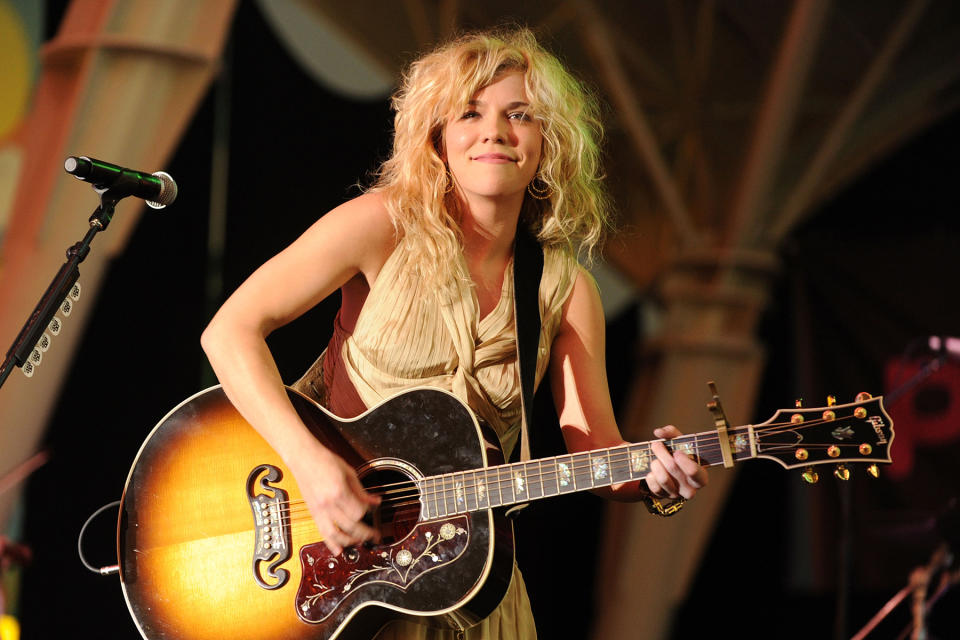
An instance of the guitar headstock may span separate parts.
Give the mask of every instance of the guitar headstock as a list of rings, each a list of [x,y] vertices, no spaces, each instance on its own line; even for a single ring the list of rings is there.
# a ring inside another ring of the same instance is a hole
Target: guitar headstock
[[[838,464],[835,475],[844,481],[850,477],[846,464],[865,462],[871,475],[878,476],[876,463],[891,463],[890,446],[894,437],[893,422],[883,407],[882,398],[860,393],[854,403],[838,405],[831,402],[827,407],[780,409],[771,419],[754,427],[756,442],[756,456],[775,460],[787,469],[804,468],[804,479],[811,483],[817,481],[818,475],[813,468],[817,465]]]

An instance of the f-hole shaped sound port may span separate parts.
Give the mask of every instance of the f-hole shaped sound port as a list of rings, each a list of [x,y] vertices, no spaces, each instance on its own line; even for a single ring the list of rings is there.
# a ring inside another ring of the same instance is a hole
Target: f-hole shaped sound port
[[[246,485],[247,496],[253,514],[255,537],[255,546],[252,566],[254,578],[259,586],[267,590],[273,590],[282,587],[289,579],[289,571],[278,567],[287,561],[291,554],[291,536],[288,518],[284,517],[289,508],[288,492],[273,484],[281,481],[282,473],[276,466],[264,464],[253,469],[249,475]]]

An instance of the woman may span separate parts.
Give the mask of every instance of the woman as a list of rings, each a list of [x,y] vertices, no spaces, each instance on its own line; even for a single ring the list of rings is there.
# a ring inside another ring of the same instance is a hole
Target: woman
[[[528,225],[544,249],[544,272],[540,287],[541,334],[536,376],[538,384],[547,370],[566,445],[571,452],[623,444],[615,421],[605,377],[603,316],[596,284],[576,262],[577,253],[591,254],[601,238],[609,214],[600,179],[598,139],[600,130],[595,102],[526,29],[513,32],[470,35],[443,46],[412,64],[392,102],[396,111],[394,149],[371,190],[327,213],[289,247],[261,267],[227,300],[203,334],[202,344],[229,398],[286,462],[300,487],[322,537],[333,552],[378,537],[362,518],[379,500],[365,491],[352,468],[311,436],[292,407],[264,338],[275,329],[295,319],[339,288],[343,300],[328,349],[295,386],[343,417],[353,416],[406,388],[428,385],[453,391],[498,433],[507,456],[519,439],[521,410],[514,341],[511,262],[517,225]],[[694,460],[656,444],[656,459],[644,485],[634,482],[598,491],[612,499],[689,498],[706,483],[706,473]],[[515,570],[511,587],[497,611],[468,633],[469,638],[524,638],[536,636],[521,575]],[[411,622],[390,626],[380,637],[443,637],[442,633]],[[676,427],[657,429],[657,438],[677,437]]]

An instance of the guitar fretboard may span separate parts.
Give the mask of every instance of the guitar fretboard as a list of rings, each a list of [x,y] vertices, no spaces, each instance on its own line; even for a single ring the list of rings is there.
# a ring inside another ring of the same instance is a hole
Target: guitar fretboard
[[[428,520],[619,484],[643,479],[649,472],[654,456],[650,441],[608,448],[422,478],[417,482],[420,493],[421,519]],[[715,430],[680,437],[664,442],[668,449],[682,451],[698,458],[701,464],[709,466],[723,464],[719,433]],[[756,457],[752,426],[730,428],[727,432],[733,461]]]

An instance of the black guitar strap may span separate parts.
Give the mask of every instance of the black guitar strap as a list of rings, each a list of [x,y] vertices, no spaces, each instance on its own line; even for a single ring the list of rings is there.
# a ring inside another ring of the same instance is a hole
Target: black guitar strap
[[[520,449],[520,460],[525,461],[530,460],[530,431],[533,426],[533,400],[541,324],[539,305],[539,288],[544,266],[544,256],[542,248],[533,235],[524,224],[520,223],[517,229],[514,251],[514,310],[515,328],[521,388],[522,418]]]

